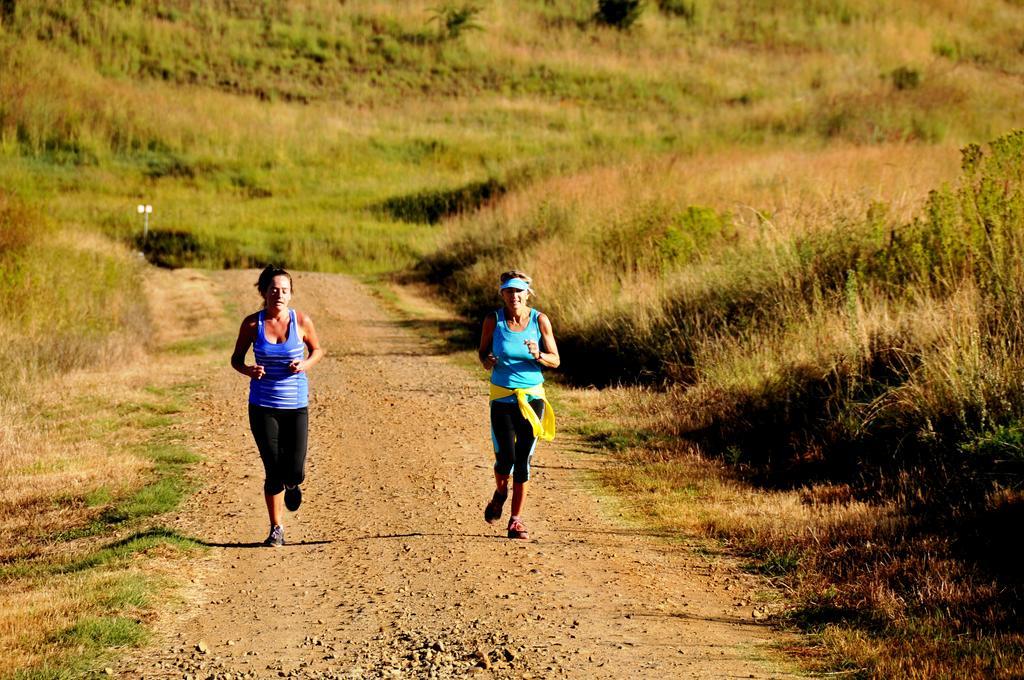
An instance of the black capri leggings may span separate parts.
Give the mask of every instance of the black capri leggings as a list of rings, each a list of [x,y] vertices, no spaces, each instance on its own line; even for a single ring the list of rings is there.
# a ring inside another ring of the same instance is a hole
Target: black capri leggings
[[[265,470],[264,492],[268,494],[275,495],[283,491],[285,485],[291,486],[301,484],[304,480],[304,467],[307,449],[308,429],[308,408],[288,409],[279,409],[249,404],[249,417],[250,427],[260,454]]]
[[[490,401],[491,428],[496,460],[494,468],[496,474],[503,475],[512,474],[514,483],[522,483],[530,480],[530,462],[537,440],[534,436],[531,424],[523,416],[517,403]],[[543,400],[530,401],[530,406],[539,417],[543,417],[544,405]]]

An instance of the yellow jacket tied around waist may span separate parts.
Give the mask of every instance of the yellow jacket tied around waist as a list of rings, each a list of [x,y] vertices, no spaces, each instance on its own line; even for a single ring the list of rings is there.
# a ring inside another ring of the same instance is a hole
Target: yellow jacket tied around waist
[[[532,426],[534,436],[550,442],[554,437],[556,429],[555,424],[555,415],[552,407],[547,399],[543,385],[539,385],[527,388],[512,389],[492,384],[490,386],[490,400],[492,401],[510,396],[515,396],[522,415]],[[538,397],[544,402],[543,420],[539,419],[536,413],[529,405],[528,396]]]

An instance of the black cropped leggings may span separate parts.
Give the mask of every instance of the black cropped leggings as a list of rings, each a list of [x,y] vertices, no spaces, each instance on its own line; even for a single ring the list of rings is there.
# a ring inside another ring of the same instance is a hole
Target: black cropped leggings
[[[537,441],[530,423],[522,414],[518,403],[490,401],[491,428],[496,460],[494,470],[496,474],[504,476],[511,474],[515,483],[524,483],[530,479],[530,463]],[[544,405],[543,400],[530,401],[530,406],[539,417],[543,417]]]
[[[308,430],[308,408],[288,409],[278,409],[249,404],[249,417],[250,427],[260,454],[265,470],[264,492],[273,496],[283,491],[285,485],[291,486],[301,484],[304,480],[304,468],[307,450]]]

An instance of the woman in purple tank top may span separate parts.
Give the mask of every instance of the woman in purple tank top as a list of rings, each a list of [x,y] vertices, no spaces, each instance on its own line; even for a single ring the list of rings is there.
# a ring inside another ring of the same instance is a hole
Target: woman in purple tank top
[[[302,500],[300,485],[303,481],[308,429],[308,388],[305,372],[316,364],[323,355],[312,320],[307,314],[289,308],[292,292],[292,276],[284,269],[268,266],[261,272],[256,286],[263,300],[263,309],[246,317],[242,322],[231,358],[231,367],[250,378],[249,403],[249,421],[265,470],[264,494],[270,522],[270,533],[263,545],[274,547],[284,545],[283,517],[284,507],[296,511]],[[250,346],[254,350],[255,363],[247,366],[245,359]]]
[[[483,322],[478,355],[483,367],[491,373],[491,390],[490,413],[492,441],[495,453],[494,477],[495,491],[484,511],[484,519],[492,524],[500,519],[511,481],[512,495],[507,537],[517,539],[529,539],[529,534],[521,515],[530,474],[530,462],[538,438],[551,439],[554,435],[554,414],[544,394],[541,368],[556,368],[561,364],[550,318],[527,305],[532,292],[530,276],[513,269],[500,275],[499,292],[503,302],[502,308],[486,316]]]

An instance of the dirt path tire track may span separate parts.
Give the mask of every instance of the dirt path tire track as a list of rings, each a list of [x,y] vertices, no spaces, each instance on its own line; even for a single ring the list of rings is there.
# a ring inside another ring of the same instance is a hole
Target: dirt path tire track
[[[176,529],[212,545],[209,552],[189,566],[181,606],[158,619],[153,644],[124,659],[117,672],[124,677],[259,678],[419,677],[744,678],[789,677],[770,651],[771,629],[750,620],[750,607],[737,608],[724,590],[724,577],[718,562],[615,522],[609,502],[587,491],[586,471],[606,462],[565,435],[540,446],[526,516],[534,540],[521,543],[504,538],[504,524],[484,524],[481,509],[491,493],[486,377],[458,368],[385,312],[358,282],[338,275],[300,274],[295,279],[295,305],[313,316],[329,356],[311,372],[310,447],[304,505],[285,520],[287,546],[273,550],[257,546],[268,532],[261,494],[262,470],[246,424],[246,380],[219,361],[197,403],[191,445],[206,457],[200,472],[205,484],[173,521]],[[249,307],[255,271],[209,273],[209,286]]]

